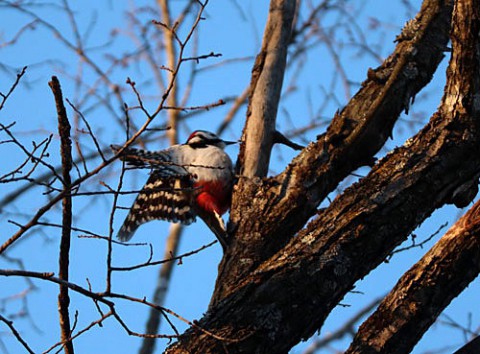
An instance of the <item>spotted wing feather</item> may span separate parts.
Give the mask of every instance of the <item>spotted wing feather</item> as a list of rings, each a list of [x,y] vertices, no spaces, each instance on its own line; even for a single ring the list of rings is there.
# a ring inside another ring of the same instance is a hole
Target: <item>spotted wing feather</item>
[[[155,169],[156,175],[160,178],[165,178],[180,177],[189,174],[184,167],[173,162],[167,150],[157,151],[151,151],[133,148],[125,148],[119,156],[120,160],[127,162],[128,166],[136,168],[150,168]],[[122,146],[116,145],[111,145],[112,150],[116,153],[122,148]]]
[[[160,219],[172,222],[178,222],[187,225],[195,221],[196,214],[191,206],[194,194],[193,184],[190,175],[183,175],[182,177],[166,178],[155,170],[150,177],[142,190],[138,195],[130,210],[130,211],[117,235],[118,239],[123,242],[130,240],[138,227],[148,221]]]

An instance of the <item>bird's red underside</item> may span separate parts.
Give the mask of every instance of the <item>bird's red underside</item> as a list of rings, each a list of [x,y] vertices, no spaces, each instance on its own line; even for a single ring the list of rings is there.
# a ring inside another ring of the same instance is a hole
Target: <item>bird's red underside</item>
[[[211,212],[216,211],[220,215],[222,215],[229,209],[231,200],[230,199],[230,192],[228,188],[222,183],[217,181],[210,181],[206,182],[199,182],[195,183],[195,187],[199,188],[199,193],[196,198],[197,205],[206,211]]]

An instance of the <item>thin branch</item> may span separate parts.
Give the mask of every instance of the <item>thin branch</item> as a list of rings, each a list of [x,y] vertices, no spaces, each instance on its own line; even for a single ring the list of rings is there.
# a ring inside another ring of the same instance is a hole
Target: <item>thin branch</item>
[[[224,105],[225,101],[221,99],[217,101],[212,103],[199,106],[188,106],[184,107],[168,106],[164,106],[164,109],[171,110],[182,111],[187,112],[185,111],[200,110],[206,110],[208,111],[209,109]]]
[[[179,336],[177,334],[173,335],[159,334],[147,334],[136,332],[130,329],[127,325],[118,314],[118,313],[114,312],[113,315],[114,317],[121,326],[128,334],[129,335],[138,337],[143,338],[166,338],[171,339],[176,338]]]
[[[214,57],[220,57],[223,55],[220,53],[209,52],[211,53],[197,56],[190,57],[186,57],[181,60],[186,61],[195,61],[199,64],[200,60]]]
[[[11,46],[17,43],[17,42],[21,37],[27,30],[35,30],[37,22],[36,20],[33,20],[20,28],[15,35],[11,39],[0,44],[0,48],[5,48],[9,46]]]
[[[84,333],[88,331],[96,325],[101,326],[103,321],[113,315],[114,314],[113,310],[101,315],[101,317],[97,320],[93,321],[88,325],[86,327],[79,331],[74,335],[69,338],[66,342],[62,341],[56,343],[49,348],[43,352],[43,354],[47,354],[48,353],[54,349],[59,346],[64,346],[68,343],[73,342],[73,340],[77,338]]]
[[[438,229],[433,233],[426,238],[426,239],[419,243],[416,243],[415,238],[416,240],[416,235],[412,233],[412,241],[411,245],[400,248],[393,251],[391,253],[388,258],[388,260],[392,258],[394,254],[399,253],[415,248],[423,248],[423,246],[429,242],[443,230],[448,224],[448,222],[443,223],[445,224],[440,225]]]
[[[173,316],[186,323],[197,330],[210,337],[220,341],[229,342],[233,343],[239,341],[236,339],[223,337],[215,334],[201,327],[194,321],[190,321],[176,313],[168,309],[161,306],[155,304],[144,299],[140,299],[136,298],[126,295],[115,293],[111,293],[107,295],[112,298],[118,298],[127,300],[139,303],[144,304],[159,311],[165,312]]]
[[[13,92],[17,86],[20,81],[20,80],[25,73],[27,68],[27,66],[24,66],[21,71],[21,72],[17,74],[16,79],[12,85],[9,90],[6,94],[4,94],[0,92],[1,101],[0,102],[0,111],[4,106],[6,101]]]
[[[52,134],[48,135],[50,136],[39,143],[33,143],[34,145],[32,151],[29,151],[26,146],[21,143],[10,130],[10,128],[13,124],[6,126],[0,122],[0,130],[5,132],[11,139],[9,142],[13,143],[21,149],[23,153],[27,156],[28,160],[21,164],[18,168],[11,172],[1,177],[3,179],[12,174],[19,173],[21,172],[20,168],[21,169],[30,159],[33,164],[31,171],[26,174],[27,177],[36,169],[38,165],[42,165],[49,169],[54,177],[60,180],[62,179],[53,166],[44,161],[44,157],[48,156],[47,150],[52,139],[53,135]],[[39,157],[34,156],[35,152],[41,148]],[[16,181],[13,177],[12,179],[6,181]]]
[[[301,150],[305,147],[293,142],[278,131],[275,131],[274,133],[273,142],[278,144],[282,144],[291,148],[294,150]]]
[[[70,132],[70,126],[64,105],[62,91],[57,77],[53,76],[49,83],[55,99],[57,109],[58,121],[58,127],[61,143],[61,152],[63,185],[65,194],[62,200],[62,233],[60,242],[59,265],[59,278],[67,282],[69,279],[69,258],[72,220],[72,199],[70,193],[66,193],[71,190],[71,180],[70,171],[72,167],[71,145]],[[69,314],[69,306],[70,300],[68,292],[68,287],[60,284],[60,291],[58,297],[58,302],[62,342],[65,343],[65,354],[74,354],[73,343],[68,340],[71,335],[71,328]]]
[[[123,185],[123,179],[125,171],[125,161],[122,164],[122,169],[119,178],[116,190],[114,194],[111,212],[110,211],[109,224],[108,244],[107,253],[106,264],[107,268],[106,281],[106,291],[107,293],[111,292],[112,264],[112,259],[113,249],[112,245],[113,241],[113,234],[114,230],[113,225],[115,215],[115,211],[117,208],[118,198],[120,194],[118,193],[121,189]]]
[[[96,148],[97,152],[105,163],[106,159],[100,146],[97,139],[84,115],[67,99],[66,100],[67,102],[74,111],[79,115],[86,126],[88,131],[88,133],[92,139]]]
[[[24,180],[30,181],[30,177],[40,164],[41,165],[46,166],[51,172],[53,167],[43,161],[43,157],[49,156],[47,151],[52,140],[53,134],[50,134],[48,138],[46,138],[39,143],[34,143],[31,151],[28,150],[14,135],[10,130],[10,128],[14,123],[6,126],[0,123],[0,131],[4,130],[11,139],[1,143],[7,142],[12,143],[19,147],[26,156],[25,160],[14,169],[0,177],[0,183],[9,183]],[[28,172],[25,173],[21,170],[30,162],[34,163]],[[34,155],[39,149],[39,158]],[[47,183],[46,186],[51,187],[51,183]],[[55,171],[54,177],[58,176]],[[19,175],[19,178],[14,176]]]
[[[198,253],[208,248],[217,243],[217,239],[194,250],[178,255],[174,252],[170,252],[173,248],[167,248],[165,254],[165,258],[159,261],[151,261],[151,259],[143,263],[131,266],[123,267],[111,267],[112,271],[130,271],[141,268],[145,267],[158,265],[166,263],[171,263],[174,261],[181,261],[182,259]],[[169,237],[170,239],[170,234]]]
[[[83,295],[98,301],[107,305],[108,306],[112,306],[115,304],[113,302],[106,299],[101,295],[88,290],[78,285],[64,280],[54,276],[54,272],[39,272],[19,270],[4,269],[0,269],[0,276],[14,276],[35,278],[44,280],[61,285],[67,286],[70,289]]]
[[[16,338],[28,352],[28,353],[32,354],[36,354],[35,353],[29,346],[26,341],[22,338],[20,334],[15,328],[12,321],[10,321],[4,317],[0,314],[0,321],[4,322],[10,329],[12,333]]]
[[[331,333],[326,334],[324,337],[314,341],[302,354],[312,354],[316,353],[319,349],[324,348],[330,343],[336,340],[339,340],[349,334],[353,335],[356,330],[356,325],[362,318],[368,314],[380,303],[384,296],[382,296],[377,298],[372,301],[366,306],[359,311],[353,316],[345,321],[340,328]]]

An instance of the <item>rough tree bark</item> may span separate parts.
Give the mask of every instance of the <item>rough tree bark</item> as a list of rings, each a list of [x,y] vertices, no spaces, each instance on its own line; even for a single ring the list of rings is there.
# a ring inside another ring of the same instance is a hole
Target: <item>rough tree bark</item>
[[[363,353],[409,353],[417,342],[440,313],[480,272],[480,202],[477,202],[422,259],[403,276],[392,291],[382,302],[378,308],[361,327],[346,354]],[[452,36],[453,53],[449,68],[448,84],[440,111],[445,116],[451,116],[454,122],[461,119],[479,119],[480,61],[478,34],[480,29],[480,1],[463,2],[458,0],[454,14]],[[477,194],[475,184],[467,195]],[[467,130],[463,130],[463,134],[470,134]]]
[[[342,111],[335,116],[327,132],[304,150],[294,159],[283,173],[268,179],[240,178],[234,190],[229,226],[232,239],[230,246],[221,263],[213,302],[218,301],[241,279],[284,246],[288,241],[317,211],[318,204],[350,173],[361,166],[372,164],[374,155],[385,143],[397,118],[417,92],[428,83],[441,60],[448,41],[451,13],[451,1],[427,0],[423,5],[417,17],[405,26],[395,51],[376,70],[371,70],[363,86]]]
[[[463,346],[458,350],[453,354],[467,354],[476,353],[480,352],[480,336],[478,336]]]
[[[283,81],[286,64],[287,51],[292,31],[292,27],[296,6],[296,0],[272,0],[270,4],[269,13],[260,52],[256,58],[252,72],[247,113],[247,119],[242,139],[243,142],[239,158],[238,172],[247,179],[256,176],[267,176],[271,150],[273,145],[276,128],[276,117]]]
[[[425,0],[419,14],[404,27],[394,53],[378,68],[370,71],[361,89],[345,108],[335,116],[327,132],[312,143],[278,176],[265,178],[259,173],[239,180],[235,188],[229,227],[230,245],[219,267],[219,275],[209,311],[197,324],[209,333],[190,328],[168,349],[169,353],[285,353],[301,340],[309,337],[320,328],[328,315],[357,281],[373,269],[426,218],[436,209],[450,202],[462,206],[469,203],[476,193],[476,184],[480,171],[480,99],[479,0],[465,0],[455,2],[452,24],[452,55],[447,74],[447,83],[440,107],[426,126],[403,146],[396,149],[374,165],[370,173],[335,199],[326,210],[319,212],[304,229],[299,230],[317,211],[318,205],[335,186],[349,173],[360,166],[373,163],[373,156],[386,141],[398,116],[420,89],[428,83],[446,48],[452,13],[452,1]],[[431,322],[448,301],[438,301],[434,311],[422,311],[423,322]],[[453,286],[460,291],[467,285],[465,280],[450,277],[449,287],[437,291],[447,291]],[[421,337],[426,326],[416,326],[410,333],[415,340]],[[249,136],[245,134],[247,146]]]
[[[344,354],[377,353],[386,353],[393,354],[410,352],[420,338],[444,308],[477,276],[480,270],[480,202],[477,202],[466,215],[459,220],[427,254],[403,276],[392,291],[382,302],[379,307],[360,328],[351,346]]]

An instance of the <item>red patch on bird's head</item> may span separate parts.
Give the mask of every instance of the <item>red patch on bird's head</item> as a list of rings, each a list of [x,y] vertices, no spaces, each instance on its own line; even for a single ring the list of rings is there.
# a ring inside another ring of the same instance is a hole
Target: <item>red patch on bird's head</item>
[[[197,134],[203,130],[196,130],[192,132],[189,136],[187,140],[187,143],[197,135],[199,135]]]
[[[197,134],[198,130],[197,130],[193,132],[189,135],[189,136],[187,140],[187,142],[191,139]]]

